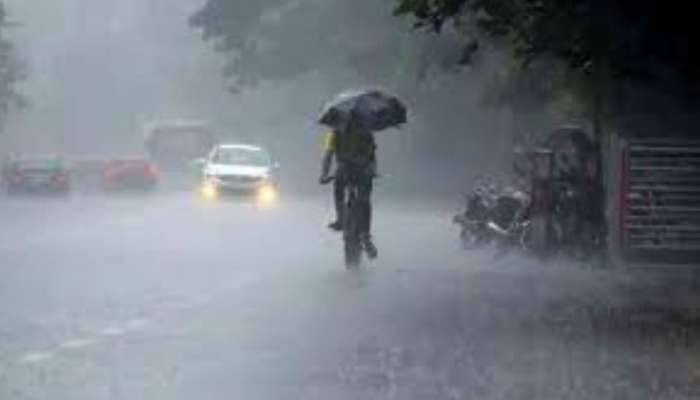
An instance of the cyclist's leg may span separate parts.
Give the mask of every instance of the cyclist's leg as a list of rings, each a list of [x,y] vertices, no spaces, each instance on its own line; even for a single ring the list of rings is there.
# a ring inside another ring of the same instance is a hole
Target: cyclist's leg
[[[371,230],[372,208],[371,204],[372,182],[372,178],[364,174],[358,177],[358,202],[361,207],[360,216],[360,233],[370,234]]]
[[[336,173],[336,178],[334,182],[333,190],[335,211],[336,211],[336,220],[330,225],[338,225],[333,227],[337,229],[342,229],[342,224],[344,220],[345,203],[346,193],[347,180],[345,174],[339,169]]]
[[[373,243],[371,233],[372,211],[371,199],[372,185],[372,176],[364,175],[359,179],[358,186],[358,202],[361,207],[360,212],[360,226],[359,226],[364,248],[370,258],[372,259],[377,257],[377,249]]]

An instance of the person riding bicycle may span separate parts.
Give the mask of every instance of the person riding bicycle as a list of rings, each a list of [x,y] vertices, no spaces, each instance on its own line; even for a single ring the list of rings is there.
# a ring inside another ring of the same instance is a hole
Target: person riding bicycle
[[[343,230],[344,213],[346,194],[346,187],[350,184],[358,185],[358,200],[362,207],[359,224],[363,246],[370,258],[376,258],[377,250],[372,241],[371,232],[371,220],[372,216],[371,195],[373,187],[373,180],[377,173],[376,146],[373,133],[363,127],[359,120],[351,118],[342,128],[336,129],[326,134],[324,142],[324,155],[322,159],[322,170],[320,182],[324,182],[328,180],[331,168],[335,159],[334,201],[336,216],[336,220],[329,224],[329,228],[339,232]]]

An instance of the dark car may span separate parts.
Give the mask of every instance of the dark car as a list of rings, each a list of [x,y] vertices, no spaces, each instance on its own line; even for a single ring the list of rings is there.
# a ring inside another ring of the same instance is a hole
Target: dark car
[[[4,166],[3,176],[6,189],[9,194],[13,194],[27,192],[69,193],[71,186],[71,178],[69,169],[63,161],[57,158],[26,158],[8,161]]]
[[[103,168],[102,177],[102,184],[104,189],[109,190],[136,189],[152,189],[156,187],[159,181],[159,172],[154,163],[144,158],[123,158],[121,159],[114,159],[107,162]]]

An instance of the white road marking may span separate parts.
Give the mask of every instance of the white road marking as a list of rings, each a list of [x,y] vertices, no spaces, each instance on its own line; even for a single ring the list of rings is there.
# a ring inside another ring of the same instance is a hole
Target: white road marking
[[[38,364],[49,360],[54,357],[54,353],[50,352],[31,352],[33,353],[28,353],[21,357],[20,356],[19,363],[22,364]]]
[[[152,324],[152,321],[146,318],[137,318],[126,321],[122,324],[114,324],[95,332],[94,337],[78,338],[67,340],[57,345],[54,351],[40,351],[27,353],[18,359],[18,363],[24,365],[35,365],[50,361],[56,357],[61,350],[76,350],[99,344],[101,343],[100,336],[105,337],[116,337],[126,335],[128,332],[140,330]],[[164,311],[169,309],[174,310],[186,310],[190,311],[194,309],[203,307],[211,303],[220,297],[232,291],[254,284],[263,280],[259,275],[254,278],[244,279],[226,288],[219,293],[214,294],[207,292],[198,294],[193,296],[188,300],[180,301],[170,305],[170,307],[164,307]],[[0,367],[0,376],[4,374],[4,369]]]
[[[80,349],[97,344],[98,340],[85,338],[86,339],[76,339],[65,341],[58,346],[63,349]]]

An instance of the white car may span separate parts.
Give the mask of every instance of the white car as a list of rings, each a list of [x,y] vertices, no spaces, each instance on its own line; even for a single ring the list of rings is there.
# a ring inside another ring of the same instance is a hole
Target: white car
[[[278,165],[273,161],[268,152],[258,146],[238,144],[222,144],[216,146],[205,159],[196,161],[202,167],[202,182],[200,192],[205,198],[215,199],[224,194],[234,194],[255,196],[258,201],[267,203],[276,201],[277,195],[277,176]]]

